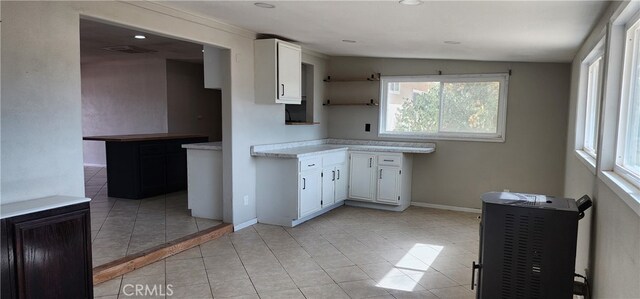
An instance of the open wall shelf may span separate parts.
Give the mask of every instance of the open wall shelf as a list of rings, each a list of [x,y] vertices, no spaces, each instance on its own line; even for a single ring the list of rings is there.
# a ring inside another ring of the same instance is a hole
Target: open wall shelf
[[[378,102],[377,104],[373,99],[369,99],[371,100],[367,103],[368,102],[347,102],[335,103],[331,103],[330,100],[327,100],[327,102],[322,104],[324,105],[322,106],[370,106],[372,107],[379,106]]]
[[[369,76],[370,77],[360,78],[333,78],[330,76],[326,76],[328,77],[322,81],[327,82],[376,82],[380,81],[380,73],[374,73]]]

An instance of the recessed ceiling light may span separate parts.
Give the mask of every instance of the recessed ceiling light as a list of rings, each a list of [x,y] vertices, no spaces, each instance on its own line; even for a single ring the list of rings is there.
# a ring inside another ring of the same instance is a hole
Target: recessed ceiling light
[[[461,42],[457,41],[444,41],[445,44],[450,44],[454,45],[461,44]]]
[[[413,6],[422,4],[423,2],[420,0],[400,0],[399,2],[400,4],[409,5],[413,5]]]
[[[273,5],[268,3],[258,2],[257,2],[253,4],[255,5],[255,6],[263,8],[275,8],[275,5]]]
[[[135,35],[134,38],[139,39],[146,39],[146,36],[144,35]]]
[[[349,43],[356,43],[356,41],[354,40],[343,39],[342,42]]]

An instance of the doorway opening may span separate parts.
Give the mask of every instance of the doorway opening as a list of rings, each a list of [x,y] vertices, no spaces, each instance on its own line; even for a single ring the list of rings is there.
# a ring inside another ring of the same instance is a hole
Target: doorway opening
[[[94,266],[101,265],[221,224],[221,216],[215,219],[192,216],[187,188],[187,149],[183,148],[184,143],[209,141],[212,148],[221,147],[222,137],[222,100],[224,83],[230,72],[220,61],[224,59],[225,50],[134,29],[81,18],[80,22],[82,117],[86,196],[91,198],[91,222]],[[114,162],[115,157],[122,159],[122,152],[117,156],[109,152],[109,142],[129,142],[127,146],[132,144],[131,159],[119,164]],[[136,196],[122,196],[121,186],[115,184],[131,184]],[[216,196],[222,210],[222,181]],[[215,171],[222,173],[221,157]],[[122,141],[113,141],[115,136]]]

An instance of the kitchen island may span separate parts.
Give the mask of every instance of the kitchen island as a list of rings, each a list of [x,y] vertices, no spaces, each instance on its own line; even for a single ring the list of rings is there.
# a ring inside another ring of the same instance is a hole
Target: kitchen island
[[[91,136],[83,137],[83,140],[96,141],[105,141],[106,151],[108,196],[113,197],[133,199],[139,199],[187,189],[187,167],[186,150],[182,148],[182,144],[208,142],[208,136],[193,134],[157,133],[157,134],[116,135],[106,136]]]

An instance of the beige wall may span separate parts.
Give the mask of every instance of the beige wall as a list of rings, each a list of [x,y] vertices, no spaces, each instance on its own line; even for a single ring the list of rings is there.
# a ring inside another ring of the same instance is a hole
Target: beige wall
[[[203,65],[201,64],[171,60],[167,60],[166,64],[167,92],[167,114],[168,132],[173,133],[181,133],[200,134],[207,135],[210,141],[222,141],[221,90],[207,89],[204,88],[204,78]]]
[[[93,63],[85,63],[81,65],[82,115],[82,130],[83,136],[155,133],[166,133],[168,128],[167,119],[167,91],[166,62],[163,58],[144,57],[134,59],[128,58],[124,59],[104,60]],[[83,141],[84,164],[101,165],[106,165],[105,147],[104,142],[98,141]]]
[[[332,78],[347,78],[362,77],[378,72],[384,75],[415,75],[436,74],[439,69],[445,74],[504,73],[511,69],[507,107],[506,143],[482,142],[436,141],[437,149],[434,154],[414,155],[412,201],[417,202],[468,208],[481,208],[480,195],[488,191],[508,189],[515,191],[562,195],[563,191],[566,132],[566,118],[569,93],[570,64],[542,63],[518,63],[404,59],[356,58],[340,57],[331,59],[330,71]],[[329,134],[333,138],[378,139],[378,108],[363,106],[334,106],[330,109]],[[331,102],[350,101],[354,96],[352,88],[366,97],[378,98],[379,84],[365,82],[361,83],[330,83]],[[366,122],[372,125],[371,132],[364,132]]]
[[[580,66],[582,61],[606,33],[606,27],[612,17],[618,10],[623,8],[627,3],[612,3],[577,53],[572,65],[571,90],[566,158],[565,187],[564,192],[567,197],[577,197],[587,194],[591,196],[594,202],[593,208],[588,211],[585,218],[580,221],[576,265],[576,272],[583,274],[587,273],[593,290],[593,298],[640,298],[640,216],[636,213],[592,171],[581,161],[577,157],[575,151],[577,108],[580,95]]]

